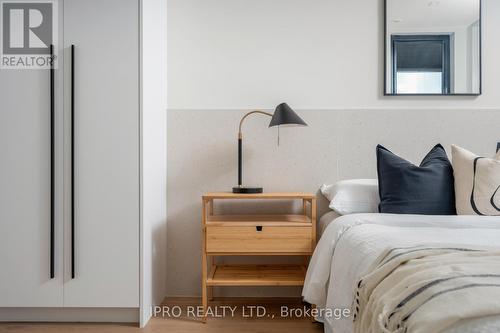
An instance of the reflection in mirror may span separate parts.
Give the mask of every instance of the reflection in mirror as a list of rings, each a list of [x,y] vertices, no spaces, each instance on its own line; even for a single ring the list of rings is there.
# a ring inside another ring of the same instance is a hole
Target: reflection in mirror
[[[470,94],[475,95],[481,93],[481,0],[386,0],[386,25],[385,94]]]

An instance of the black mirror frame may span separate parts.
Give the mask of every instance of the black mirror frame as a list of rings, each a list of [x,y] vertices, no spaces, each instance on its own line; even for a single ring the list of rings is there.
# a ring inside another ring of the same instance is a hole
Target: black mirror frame
[[[483,26],[482,19],[482,0],[478,0],[479,2],[479,93],[464,93],[442,94],[424,94],[414,93],[408,94],[388,93],[387,90],[387,24],[387,4],[388,0],[384,0],[384,24],[383,33],[384,45],[383,60],[384,64],[383,67],[384,69],[383,74],[384,78],[383,91],[383,96],[478,96],[482,95],[482,30]]]

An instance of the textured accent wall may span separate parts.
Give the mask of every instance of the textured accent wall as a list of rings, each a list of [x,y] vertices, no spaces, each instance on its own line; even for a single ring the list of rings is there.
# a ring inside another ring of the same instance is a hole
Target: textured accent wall
[[[249,118],[244,129],[244,182],[250,185],[262,185],[266,191],[308,191],[317,192],[321,184],[349,178],[376,178],[375,146],[379,142],[399,155],[417,164],[438,141],[449,151],[452,142],[486,156],[493,156],[499,136],[500,110],[492,109],[358,109],[338,110],[297,110],[302,118],[310,125],[306,128],[281,128],[280,147],[277,146],[277,130],[267,128],[268,118],[257,117]],[[198,295],[200,291],[201,243],[201,194],[206,191],[229,190],[237,183],[237,124],[245,110],[169,110],[168,117],[168,270],[167,287],[168,295],[185,296]],[[227,288],[218,290],[219,295],[298,295],[298,289],[248,288]],[[262,212],[275,212],[290,208],[286,203],[266,206]],[[321,196],[318,203],[320,216],[327,208],[327,202]],[[243,212],[253,210],[252,206],[239,207]],[[232,208],[222,207],[226,211]]]

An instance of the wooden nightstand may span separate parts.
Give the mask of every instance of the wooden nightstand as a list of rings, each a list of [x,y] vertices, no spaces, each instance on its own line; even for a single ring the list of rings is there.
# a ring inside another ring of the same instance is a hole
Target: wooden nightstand
[[[311,193],[279,193],[237,194],[222,192],[203,194],[202,221],[202,302],[204,310],[203,320],[206,320],[208,301],[212,296],[214,286],[303,286],[307,265],[215,265],[214,256],[269,255],[298,256],[305,256],[308,260],[312,254],[316,244],[316,196]],[[240,200],[256,199],[263,200],[302,200],[302,214],[276,215],[214,215],[214,200]]]

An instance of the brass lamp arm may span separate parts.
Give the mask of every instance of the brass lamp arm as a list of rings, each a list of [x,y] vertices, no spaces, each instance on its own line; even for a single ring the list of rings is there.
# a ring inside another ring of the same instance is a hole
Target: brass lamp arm
[[[266,115],[272,117],[274,116],[270,113],[258,110],[256,110],[254,111],[248,112],[248,113],[244,115],[240,121],[239,125],[238,138],[242,138],[242,125],[245,119],[252,114],[259,114]]]

